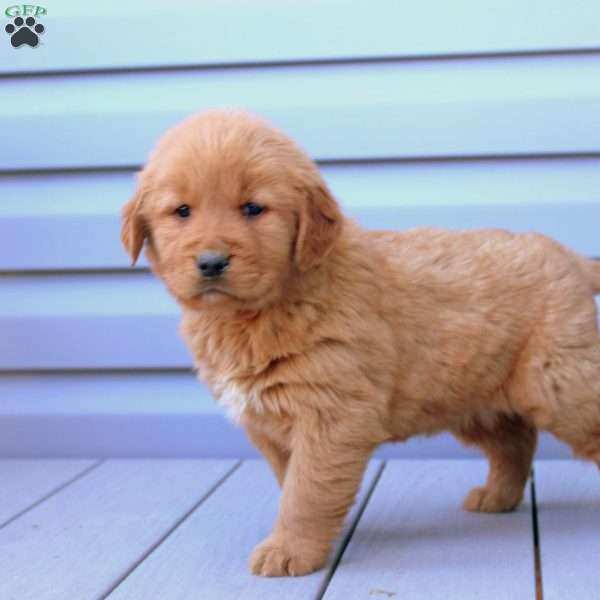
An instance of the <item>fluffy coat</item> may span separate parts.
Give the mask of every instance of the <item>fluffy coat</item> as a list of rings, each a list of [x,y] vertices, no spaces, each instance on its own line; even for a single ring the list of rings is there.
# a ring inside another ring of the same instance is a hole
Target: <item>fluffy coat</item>
[[[164,282],[182,308],[182,332],[200,374],[227,411],[269,461],[282,490],[280,509],[272,534],[253,551],[250,570],[261,575],[303,575],[321,567],[351,505],[372,452],[382,443],[449,430],[464,443],[479,446],[490,460],[487,483],[470,491],[463,504],[467,510],[489,512],[513,510],[521,501],[539,430],[549,431],[572,446],[577,455],[600,463],[600,350],[594,294],[600,291],[600,268],[545,236],[493,230],[465,232],[419,229],[402,232],[368,231],[344,218],[314,163],[286,136],[258,118],[236,110],[214,110],[190,118],[165,134],[141,173],[138,190],[123,211],[122,240],[134,263],[144,243],[151,268]],[[230,266],[218,281],[205,281],[197,266],[198,256],[209,249],[229,256]],[[240,209],[249,200],[261,206],[263,213],[248,218]],[[183,204],[191,210],[184,219],[175,210]]]

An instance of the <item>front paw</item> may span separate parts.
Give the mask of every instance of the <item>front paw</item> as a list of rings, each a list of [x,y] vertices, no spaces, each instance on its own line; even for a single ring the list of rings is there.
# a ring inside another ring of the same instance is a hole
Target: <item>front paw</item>
[[[473,488],[466,497],[464,501],[463,506],[466,511],[475,512],[495,513],[500,512],[509,512],[515,510],[521,501],[523,493],[522,486],[513,488],[508,487],[496,489],[484,486]]]
[[[290,576],[299,576],[308,574],[323,566],[327,557],[327,552],[314,548],[307,541],[290,539],[289,542],[281,538],[269,537],[255,548],[250,559],[250,569],[253,574],[267,577]]]

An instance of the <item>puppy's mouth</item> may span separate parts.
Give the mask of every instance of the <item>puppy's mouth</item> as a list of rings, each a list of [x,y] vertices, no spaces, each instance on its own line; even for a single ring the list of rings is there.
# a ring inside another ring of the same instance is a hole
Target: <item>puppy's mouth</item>
[[[210,295],[223,294],[228,295],[227,293],[221,286],[212,284],[214,285],[202,285],[200,291],[200,295]]]
[[[222,282],[208,282],[201,285],[199,291],[197,295],[201,297],[209,298],[216,298],[220,296],[225,296],[235,298],[234,294],[233,294],[224,286]]]

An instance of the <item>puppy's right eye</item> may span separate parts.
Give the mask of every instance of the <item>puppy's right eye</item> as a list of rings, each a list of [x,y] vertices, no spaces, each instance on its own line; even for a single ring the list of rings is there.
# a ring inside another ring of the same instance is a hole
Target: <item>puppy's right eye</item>
[[[175,211],[176,215],[182,218],[186,218],[190,216],[191,212],[191,210],[189,206],[184,204],[184,205],[179,206]]]

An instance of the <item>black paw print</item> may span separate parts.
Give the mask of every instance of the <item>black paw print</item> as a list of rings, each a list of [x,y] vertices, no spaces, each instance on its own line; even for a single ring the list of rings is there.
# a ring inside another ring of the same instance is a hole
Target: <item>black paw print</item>
[[[21,17],[16,17],[13,21],[13,23],[6,24],[5,31],[11,35],[11,45],[16,48],[24,44],[26,44],[32,47],[36,47],[39,42],[38,34],[42,34],[46,28],[40,23],[36,24],[34,17],[29,17],[25,20]]]

